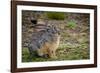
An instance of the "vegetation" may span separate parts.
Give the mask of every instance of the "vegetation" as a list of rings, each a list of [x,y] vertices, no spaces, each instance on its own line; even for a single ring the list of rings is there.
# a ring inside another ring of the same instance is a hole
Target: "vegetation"
[[[72,29],[76,27],[77,23],[76,25],[75,21],[70,21],[67,23],[67,27]]]
[[[48,18],[48,19],[55,20],[64,20],[65,18],[65,14],[64,13],[56,12],[47,12],[46,14]]]
[[[27,44],[29,40],[30,36],[34,31],[29,31],[34,29],[30,28],[30,26],[34,24],[30,23],[29,19],[27,19],[31,17],[30,16],[34,17],[37,12],[29,11],[22,11],[22,61],[25,62],[33,62],[48,61],[69,60],[77,60],[88,59],[90,58],[89,53],[89,42],[90,44],[89,39],[89,14],[77,13],[70,13],[54,12],[40,12],[39,11],[40,15],[37,19],[39,19],[43,22],[45,22],[45,19],[48,19],[48,24],[54,23],[54,25],[55,25],[59,28],[61,32],[60,33],[61,35],[60,44],[56,52],[57,57],[56,59],[46,58],[45,58],[34,56],[31,61],[30,59],[30,55],[28,49]],[[43,15],[46,14],[46,16]]]
[[[60,45],[56,53],[57,54],[57,58],[56,59],[48,58],[38,57],[34,56],[31,61],[34,62],[47,61],[53,61],[56,60],[54,61],[58,60],[56,61],[67,60],[77,60],[89,58],[89,49],[83,47],[87,47],[84,45],[80,45],[76,47],[73,46],[73,47],[67,44],[60,44]],[[30,57],[29,53],[28,48],[23,48],[23,59],[22,57],[23,62],[29,62],[30,61]]]

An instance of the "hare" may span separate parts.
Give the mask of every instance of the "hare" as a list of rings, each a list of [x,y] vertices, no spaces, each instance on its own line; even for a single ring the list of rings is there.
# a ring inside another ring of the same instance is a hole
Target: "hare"
[[[56,51],[59,45],[60,41],[60,36],[58,28],[53,25],[50,26],[46,25],[48,26],[43,25],[43,26],[42,30],[41,30],[37,32],[32,34],[32,37],[30,43],[29,42],[28,47],[30,54],[31,55],[36,55],[42,57],[46,57],[49,58],[47,57],[53,58],[57,58],[56,55]],[[36,23],[36,27],[33,28],[37,28],[37,26],[41,27],[37,24]],[[34,53],[35,50],[36,53]]]

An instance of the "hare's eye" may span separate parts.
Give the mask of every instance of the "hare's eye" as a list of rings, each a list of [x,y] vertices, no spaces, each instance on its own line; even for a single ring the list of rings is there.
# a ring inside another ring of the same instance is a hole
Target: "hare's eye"
[[[50,28],[48,28],[47,31],[50,32]]]
[[[49,31],[49,29],[46,30]]]

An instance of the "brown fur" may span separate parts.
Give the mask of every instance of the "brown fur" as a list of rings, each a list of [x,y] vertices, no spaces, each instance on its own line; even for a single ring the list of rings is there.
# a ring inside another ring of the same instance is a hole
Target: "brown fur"
[[[56,51],[59,45],[60,40],[60,36],[57,34],[56,33],[54,39],[56,40],[51,42],[50,40],[50,42],[46,42],[43,46],[43,47],[37,50],[38,54],[38,55],[43,56],[41,55],[46,55],[46,54],[51,58],[57,58],[56,55]]]

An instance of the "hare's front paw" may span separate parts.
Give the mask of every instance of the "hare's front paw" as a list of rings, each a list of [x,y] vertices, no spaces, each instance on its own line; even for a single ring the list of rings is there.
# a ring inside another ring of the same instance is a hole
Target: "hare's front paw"
[[[51,56],[50,58],[55,59],[59,58],[56,56]]]
[[[57,59],[56,53],[55,52],[51,52],[50,54],[49,52],[49,57],[53,59]]]
[[[54,55],[53,59],[57,59],[59,57],[55,56]]]

